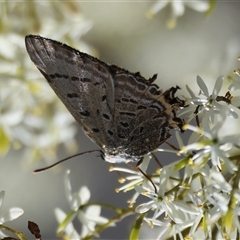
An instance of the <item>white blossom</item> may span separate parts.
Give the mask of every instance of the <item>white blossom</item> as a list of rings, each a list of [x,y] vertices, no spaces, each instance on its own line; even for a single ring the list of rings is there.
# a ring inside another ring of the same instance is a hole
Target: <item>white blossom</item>
[[[167,22],[167,27],[172,28],[174,28],[176,25],[177,18],[183,15],[185,11],[185,7],[187,7],[191,8],[196,11],[201,12],[206,12],[209,8],[210,7],[209,2],[203,0],[193,1],[186,1],[182,0],[176,1],[169,0],[165,1],[159,0],[154,4],[153,4],[151,8],[148,10],[147,15],[147,16],[151,18],[152,17],[157,13],[167,6],[169,3],[171,6],[171,15]]]
[[[85,237],[90,234],[93,234],[96,226],[98,224],[100,225],[108,222],[108,219],[100,216],[101,212],[101,207],[96,205],[92,205],[81,208],[89,202],[90,198],[90,193],[89,189],[84,185],[79,191],[72,194],[71,185],[69,178],[70,171],[68,170],[65,175],[65,190],[68,201],[71,209],[70,213],[66,214],[60,209],[58,208],[55,209],[55,215],[59,223],[58,232],[64,231],[71,238],[69,239],[76,238],[80,238]],[[80,234],[75,229],[72,220],[77,217],[82,224],[82,229]]]

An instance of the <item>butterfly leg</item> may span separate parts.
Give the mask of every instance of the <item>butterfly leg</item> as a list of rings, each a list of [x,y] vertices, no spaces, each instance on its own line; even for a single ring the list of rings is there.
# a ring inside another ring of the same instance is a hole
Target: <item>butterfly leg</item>
[[[151,178],[145,173],[141,170],[140,166],[143,161],[143,158],[137,162],[136,169],[142,173],[144,177],[145,177],[150,181],[154,188],[155,193],[157,194],[157,189]]]

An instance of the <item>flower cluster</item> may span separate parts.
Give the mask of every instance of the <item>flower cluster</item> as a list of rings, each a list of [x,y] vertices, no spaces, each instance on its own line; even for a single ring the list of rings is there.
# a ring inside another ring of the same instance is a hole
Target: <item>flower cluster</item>
[[[71,184],[69,178],[70,171],[68,169],[65,174],[64,185],[67,198],[68,202],[70,206],[71,210],[68,214],[64,213],[61,209],[57,208],[55,210],[55,215],[60,225],[59,226],[57,232],[59,234],[63,233],[71,239],[82,239],[90,235],[97,236],[95,229],[97,225],[102,225],[108,222],[108,219],[100,216],[101,210],[101,206],[88,204],[90,197],[90,192],[88,188],[84,186],[79,191],[72,194],[71,188]],[[76,217],[82,224],[82,229],[80,234],[79,231],[76,231],[72,222]]]
[[[126,182],[118,191],[128,191],[134,188],[136,192],[130,202],[131,206],[135,203],[137,199],[141,195],[148,199],[136,207],[136,212],[143,216],[143,220],[149,225],[154,228],[157,233],[156,239],[167,239],[171,237],[182,239],[221,239],[225,237],[229,239],[235,239],[240,233],[240,203],[239,186],[240,174],[238,170],[238,157],[232,157],[232,150],[240,148],[240,137],[239,133],[229,134],[223,134],[222,129],[229,118],[238,119],[238,103],[228,90],[222,97],[220,94],[224,80],[224,77],[219,77],[216,82],[211,94],[203,80],[198,75],[197,82],[200,89],[200,93],[197,97],[192,90],[187,86],[190,97],[186,97],[190,105],[179,114],[187,116],[184,128],[193,132],[185,145],[181,139],[178,130],[176,132],[179,148],[172,150],[157,149],[160,151],[166,151],[174,153],[183,158],[162,168],[159,175],[155,174],[149,176],[155,186],[155,189],[145,176],[138,172],[125,169],[113,168],[114,170],[131,173],[130,176],[125,177]],[[229,90],[237,89],[239,82],[235,81],[230,85]],[[144,171],[146,171],[148,164],[147,158],[145,160]],[[197,126],[193,126],[189,122],[193,122],[197,118]],[[159,227],[158,231],[155,229]]]
[[[74,138],[77,130],[73,124],[74,120],[59,101],[32,63],[26,53],[24,42],[25,35],[38,32],[49,37],[53,36],[57,39],[61,39],[66,42],[70,41],[72,46],[77,46],[82,48],[81,49],[94,55],[93,50],[79,38],[91,28],[92,23],[83,18],[80,8],[79,3],[74,2],[61,2],[57,3],[43,2],[35,4],[24,4],[19,8],[19,2],[1,2],[1,18],[2,33],[0,37],[0,58],[2,59],[0,68],[1,82],[0,80],[1,96],[1,107],[0,130],[1,139],[0,144],[0,155],[4,155],[12,148],[16,149],[23,148],[24,150],[25,158],[35,160],[41,158],[55,158],[56,148],[62,143],[70,153],[78,148]],[[42,13],[46,13],[43,18]],[[55,14],[55,18],[51,17]]]
[[[125,209],[106,204],[90,202],[90,190],[84,186],[77,192],[72,193],[68,170],[65,175],[65,191],[71,210],[67,213],[58,208],[54,209],[59,226],[57,230],[58,235],[66,239],[87,239],[98,237],[101,231],[114,225],[125,217],[136,214],[137,218],[131,230],[129,239],[140,239],[140,229],[145,235],[149,232],[148,239],[153,238],[152,231],[156,233],[155,239],[239,239],[240,231],[240,195],[239,184],[240,180],[239,161],[239,155],[234,155],[233,150],[239,150],[240,144],[240,134],[228,131],[229,119],[237,120],[240,106],[240,97],[236,93],[240,88],[240,69],[235,70],[236,77],[232,81],[227,90],[223,90],[226,81],[222,76],[217,79],[213,89],[209,90],[207,81],[198,76],[197,81],[198,91],[186,86],[189,96],[185,97],[187,107],[178,112],[178,116],[185,119],[185,130],[191,133],[188,141],[183,141],[178,131],[174,132],[179,146],[169,149],[157,149],[177,156],[178,160],[149,174],[148,166],[154,155],[146,155],[139,169],[112,166],[110,171],[118,171],[125,175],[120,178],[122,185],[115,191],[120,192],[132,191],[133,195],[129,202],[129,208]],[[6,154],[11,146],[15,148],[26,146],[25,150],[29,159],[53,156],[57,147],[62,143],[69,149],[76,146],[74,139],[76,129],[72,124],[74,120],[53,94],[27,56],[23,39],[26,34],[39,32],[43,35],[64,41],[72,46],[80,46],[83,51],[95,54],[89,46],[79,39],[91,28],[92,24],[83,17],[78,2],[38,2],[38,4],[26,4],[19,7],[15,1],[4,1],[1,6],[1,20],[2,34],[0,38],[0,54],[1,60],[0,71],[2,79],[0,83],[1,92],[0,145],[0,154]],[[206,1],[202,0],[194,1],[167,1],[157,0],[147,12],[147,16],[151,17],[169,6],[172,11],[167,22],[167,27],[174,28],[179,17],[183,16],[187,7],[199,12],[209,13],[213,7],[215,1]],[[0,238],[4,238],[7,231],[15,234],[19,239],[26,240],[23,234],[8,227],[5,223],[15,219],[23,214],[23,210],[15,206],[4,213],[0,213]],[[115,211],[116,215],[108,219],[102,216],[102,207]],[[2,207],[5,191],[0,191],[0,209]],[[76,222],[81,222],[81,229],[76,228]],[[40,21],[43,12],[47,12]],[[52,17],[54,9],[55,18]],[[44,111],[40,109],[53,109]]]
[[[133,195],[129,203],[129,209],[123,209],[107,204],[90,202],[90,192],[87,187],[82,187],[78,192],[72,193],[69,177],[70,171],[66,171],[64,184],[67,198],[71,209],[68,214],[58,208],[54,209],[59,226],[57,232],[60,237],[72,239],[86,239],[97,237],[102,230],[115,225],[117,221],[135,213],[138,217],[130,234],[130,239],[139,239],[141,228],[144,233],[150,233],[149,238],[154,237],[149,229],[145,232],[146,226],[150,226],[156,234],[155,239],[167,239],[172,237],[176,239],[238,239],[240,232],[240,192],[239,188],[240,174],[238,161],[239,157],[232,154],[232,150],[240,148],[240,134],[223,133],[222,129],[230,117],[235,121],[238,117],[238,103],[230,90],[237,89],[239,82],[234,81],[225,94],[221,95],[224,81],[223,77],[218,78],[210,95],[207,85],[199,76],[197,82],[201,94],[197,95],[187,86],[190,97],[185,97],[189,105],[178,114],[186,116],[184,129],[192,133],[186,143],[181,139],[179,131],[175,131],[178,146],[173,148],[173,150],[157,149],[159,151],[165,151],[176,154],[180,159],[151,174],[147,173],[149,164],[154,155],[146,155],[140,167],[141,171],[137,168],[131,169],[124,167],[111,167],[110,171],[118,171],[125,175],[120,180],[122,186],[115,191],[120,192],[132,191]],[[22,213],[22,209],[13,209],[5,216],[0,218],[0,223],[17,217]],[[100,215],[102,207],[110,209],[118,213],[113,217],[108,219]],[[75,218],[83,225],[79,231],[73,222]],[[3,200],[4,192],[0,192],[0,200]],[[141,197],[141,203],[138,202]]]

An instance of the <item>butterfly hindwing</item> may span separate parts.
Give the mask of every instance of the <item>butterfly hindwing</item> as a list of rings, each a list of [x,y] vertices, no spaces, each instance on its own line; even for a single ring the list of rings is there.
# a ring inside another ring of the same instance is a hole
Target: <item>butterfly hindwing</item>
[[[115,132],[117,136],[119,145],[124,146],[124,151],[130,155],[140,156],[150,152],[151,150],[156,148],[170,137],[168,122],[170,116],[166,112],[166,107],[157,98],[161,97],[162,93],[157,86],[144,78],[137,73],[135,74],[119,69],[114,77],[115,85],[115,113],[114,117],[115,125]]]

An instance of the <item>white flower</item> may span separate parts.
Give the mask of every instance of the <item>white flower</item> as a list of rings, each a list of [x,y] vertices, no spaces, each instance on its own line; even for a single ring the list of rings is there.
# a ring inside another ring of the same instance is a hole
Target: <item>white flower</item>
[[[146,194],[145,195],[146,189],[140,186],[135,186],[136,190],[136,191],[152,199],[149,202],[141,204],[136,208],[136,212],[140,213],[144,213],[150,211],[155,211],[153,216],[151,219],[147,218],[144,220],[150,221],[148,222],[152,221],[153,224],[158,222],[157,219],[163,215],[164,214],[166,219],[170,218],[172,220],[176,223],[182,223],[186,220],[185,215],[179,207],[177,202],[174,202],[171,198],[167,197],[160,198],[153,193],[154,192]],[[161,223],[164,224],[164,223],[165,222]]]
[[[144,190],[145,189],[139,186],[136,186],[136,190],[140,192],[145,193],[143,195],[148,197],[152,199],[152,200],[146,203],[139,205],[136,209],[137,212],[142,213],[151,211],[155,211],[152,217],[145,217],[144,220],[151,226],[158,226],[162,228],[159,231],[159,235],[157,239],[164,239],[168,237],[177,235],[181,235],[181,231],[188,227],[192,226],[193,230],[191,231],[194,232],[199,223],[202,218],[202,212],[192,204],[187,203],[186,201],[174,200],[168,197],[158,198],[154,193],[150,194],[150,193],[146,195]],[[164,219],[162,217],[164,213]]]
[[[240,146],[240,138],[239,134],[228,135],[221,137],[219,135],[219,131],[223,124],[224,120],[220,121],[211,128],[208,124],[205,118],[202,121],[202,125],[203,129],[189,125],[185,125],[187,129],[197,132],[203,136],[203,137],[199,142],[193,143],[183,147],[180,153],[191,151],[198,151],[192,158],[196,166],[200,166],[204,161],[211,159],[212,164],[217,167],[220,167],[220,159],[224,162],[228,170],[232,173],[237,170],[237,167],[230,161],[228,157],[230,156],[229,150],[234,146]],[[223,108],[220,114],[224,119],[227,114],[223,112],[228,111],[228,108]]]
[[[209,120],[212,122],[214,122],[214,114],[221,109],[222,105],[219,104],[216,99],[222,87],[223,81],[224,80],[222,76],[217,79],[211,95],[209,95],[208,89],[205,83],[200,76],[197,76],[197,83],[201,90],[203,95],[207,98],[205,99],[196,99],[196,102],[194,99],[191,101],[197,105],[202,105],[204,106],[205,114],[208,115],[209,115]]]
[[[69,178],[70,171],[68,170],[65,175],[65,189],[67,198],[71,209],[70,213],[66,214],[60,209],[58,208],[55,209],[55,215],[57,220],[60,224],[57,231],[59,232],[64,231],[68,235],[70,239],[77,238],[81,238],[94,233],[96,224],[100,224],[99,225],[107,223],[109,219],[103,218],[105,217],[100,216],[101,211],[101,207],[96,205],[85,206],[83,205],[87,205],[90,198],[90,192],[88,188],[84,186],[77,192],[72,194],[71,189],[71,184]],[[80,234],[76,231],[72,222],[76,216],[82,224],[82,230]]]
[[[159,183],[157,186],[158,193],[156,193],[144,185],[136,185],[135,189],[137,193],[151,199],[139,205],[136,209],[137,213],[144,214],[144,221],[148,223],[152,228],[154,226],[159,227],[159,234],[157,239],[165,239],[171,237],[177,239],[184,239],[182,235],[182,231],[187,230],[189,239],[213,239],[212,231],[215,227],[217,239],[221,239],[224,233],[222,225],[227,232],[229,239],[235,239],[240,230],[240,223],[239,219],[240,211],[240,192],[237,187],[239,183],[234,188],[232,181],[238,180],[238,169],[233,160],[229,159],[232,148],[240,146],[240,138],[239,134],[223,135],[221,131],[223,125],[228,116],[237,118],[237,115],[232,108],[232,97],[229,92],[224,96],[219,96],[223,83],[223,77],[218,78],[210,94],[206,85],[199,76],[196,81],[201,90],[201,95],[196,96],[192,90],[187,87],[189,93],[191,97],[190,100],[194,107],[198,107],[199,123],[199,127],[197,127],[186,124],[186,128],[193,131],[186,147],[176,130],[177,140],[180,150],[176,149],[167,152],[172,152],[178,155],[184,155],[184,158],[163,168],[160,174]],[[180,169],[184,170],[183,174],[178,175]],[[223,171],[221,172],[222,163],[224,163]],[[162,148],[157,151],[167,151]],[[182,110],[189,111],[189,107]],[[159,181],[154,180],[154,184]],[[190,109],[193,113],[195,110]]]
[[[11,221],[17,218],[22,215],[24,211],[20,208],[16,207],[12,207],[14,208],[11,208],[6,212],[2,214],[0,214],[0,224],[3,224],[5,222]],[[0,211],[1,209],[1,208],[5,194],[5,191],[1,191],[0,194]],[[7,236],[0,231],[0,238],[3,238]]]
[[[223,108],[225,108],[226,103],[225,105],[219,103],[221,100],[228,103],[227,107],[228,107],[229,111],[227,112],[228,116],[232,117],[233,118],[238,118],[238,114],[235,112],[236,108],[232,106],[230,101],[227,97],[219,96],[218,95],[221,90],[223,83],[223,77],[219,77],[216,81],[211,94],[210,95],[207,87],[205,83],[200,76],[197,76],[197,83],[201,91],[201,95],[200,96],[196,96],[191,89],[187,86],[186,87],[191,97],[190,99],[189,97],[189,102],[194,105],[197,106],[197,112],[188,117],[190,121],[196,113],[199,116],[205,117],[209,119],[213,124],[216,120],[216,116],[218,116]],[[182,115],[188,112],[193,111],[191,108],[187,108],[182,111]],[[204,98],[200,97],[204,95]]]
[[[147,15],[147,16],[151,18],[152,17],[158,12],[162,10],[163,8],[167,6],[167,4],[171,4],[171,14],[170,18],[167,22],[167,27],[172,28],[173,28],[176,26],[176,22],[177,18],[183,15],[185,10],[185,6],[189,7],[195,10],[195,11],[204,12],[208,10],[210,6],[209,2],[203,0],[193,1],[183,1],[185,0],[174,1],[170,0],[166,1],[159,0],[148,10]]]
[[[167,188],[166,187],[169,183],[171,181],[170,178],[174,172],[173,167],[166,166],[162,170],[160,174],[160,179],[159,186],[160,186],[158,194],[145,188],[141,186],[135,186],[136,191],[141,194],[151,199],[149,202],[139,205],[136,209],[137,212],[142,213],[152,210],[155,210],[152,220],[156,220],[158,218],[164,213],[167,218],[169,218],[176,223],[182,223],[186,221],[186,213],[197,214],[198,212],[190,205],[186,203],[179,200],[175,201],[173,195],[166,195]]]

